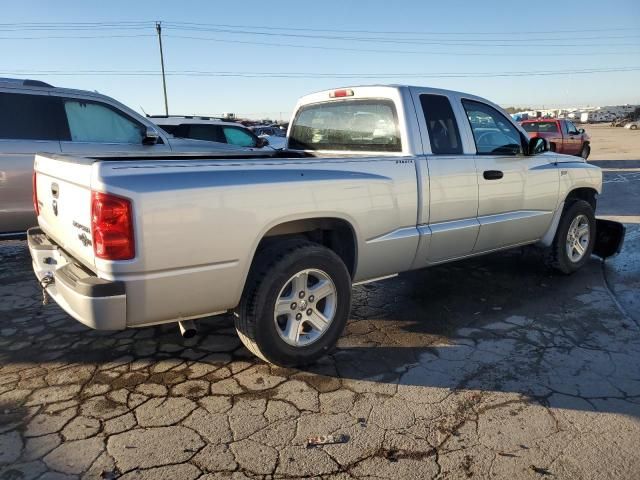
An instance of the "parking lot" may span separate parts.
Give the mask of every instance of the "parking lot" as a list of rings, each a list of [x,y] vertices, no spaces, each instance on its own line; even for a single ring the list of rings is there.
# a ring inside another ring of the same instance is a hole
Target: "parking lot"
[[[541,252],[533,248],[520,249],[401,275],[397,278],[356,287],[350,321],[337,349],[314,367],[302,370],[271,367],[255,359],[239,344],[230,315],[199,321],[200,334],[193,339],[180,338],[176,325],[111,333],[92,331],[72,319],[54,304],[43,307],[24,240],[0,242],[0,480],[91,478],[95,479],[334,478],[610,478],[633,479],[640,473],[640,195],[640,133],[604,127],[587,127],[593,138],[592,160],[605,170],[605,191],[599,202],[597,215],[619,219],[628,225],[624,253],[604,263],[594,256],[586,268],[567,278],[547,269]],[[307,447],[308,437],[343,434],[344,443]]]

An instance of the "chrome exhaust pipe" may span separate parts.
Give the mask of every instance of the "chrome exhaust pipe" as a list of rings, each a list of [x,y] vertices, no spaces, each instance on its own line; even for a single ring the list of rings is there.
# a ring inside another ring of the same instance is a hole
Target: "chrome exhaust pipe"
[[[178,323],[181,336],[186,339],[194,337],[197,333],[197,330],[195,324],[192,320],[186,320],[180,321]]]

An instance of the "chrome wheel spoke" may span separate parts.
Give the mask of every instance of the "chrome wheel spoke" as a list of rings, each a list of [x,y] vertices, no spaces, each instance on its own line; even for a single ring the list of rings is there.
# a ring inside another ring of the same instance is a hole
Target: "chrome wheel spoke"
[[[323,314],[316,310],[315,310],[306,318],[306,322],[310,323],[316,331],[323,332],[327,328],[330,323],[330,320],[326,318]]]
[[[293,344],[297,343],[299,338],[300,326],[300,322],[294,319],[295,318],[290,318],[283,333],[286,338]]]
[[[578,227],[576,232],[576,236],[579,238],[589,233],[589,225],[587,224],[583,224]]]
[[[276,302],[275,311],[276,316],[288,314],[292,314],[292,309],[291,304],[296,301],[292,298],[281,298]]]
[[[584,254],[585,250],[585,249],[580,242],[576,242],[574,246],[574,250],[581,256]]]
[[[293,289],[294,297],[298,296],[299,292],[306,292],[308,283],[308,274],[305,270],[293,278]]]
[[[313,286],[309,290],[309,295],[313,295],[314,299],[316,303],[320,300],[334,293],[334,288],[332,284],[329,280],[324,280],[319,282]]]

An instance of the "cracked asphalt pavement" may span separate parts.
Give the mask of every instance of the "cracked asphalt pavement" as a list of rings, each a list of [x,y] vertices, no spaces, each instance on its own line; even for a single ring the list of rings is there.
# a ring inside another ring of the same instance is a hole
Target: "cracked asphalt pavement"
[[[582,271],[566,278],[548,270],[538,249],[520,249],[416,272],[355,288],[351,319],[337,349],[317,365],[305,370],[276,368],[256,360],[241,346],[229,316],[201,320],[197,337],[182,340],[175,325],[116,332],[95,332],[74,321],[55,305],[43,306],[24,241],[4,241],[0,246],[0,480],[127,479],[209,480],[223,478],[333,478],[493,478],[634,479],[640,474],[640,227],[629,223],[624,253],[604,263],[594,257]],[[611,193],[601,199],[607,215],[638,215],[638,208]],[[306,448],[309,436],[347,434],[348,442]]]

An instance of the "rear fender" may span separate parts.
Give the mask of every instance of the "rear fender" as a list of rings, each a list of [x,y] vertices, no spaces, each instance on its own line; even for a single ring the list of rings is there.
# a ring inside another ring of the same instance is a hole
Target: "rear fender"
[[[626,227],[622,223],[614,221],[601,219],[596,219],[596,237],[593,252],[596,255],[604,259],[619,254],[622,248],[626,231]]]

